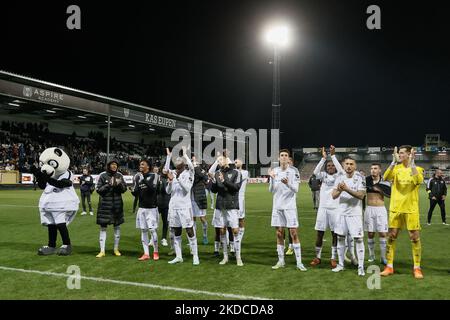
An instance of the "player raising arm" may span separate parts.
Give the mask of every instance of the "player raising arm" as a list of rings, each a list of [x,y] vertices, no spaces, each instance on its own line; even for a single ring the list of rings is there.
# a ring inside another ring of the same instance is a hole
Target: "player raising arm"
[[[415,166],[415,150],[409,145],[401,145],[397,155],[397,148],[394,149],[393,160],[390,166],[386,171],[384,175],[384,180],[392,182],[391,200],[390,202],[389,227],[386,258],[387,256],[387,264],[381,275],[388,276],[394,274],[393,263],[397,237],[400,229],[405,228],[408,230],[412,246],[414,266],[413,274],[416,279],[422,279],[423,275],[421,269],[421,250],[419,212],[419,188],[424,179],[423,174],[423,168]]]

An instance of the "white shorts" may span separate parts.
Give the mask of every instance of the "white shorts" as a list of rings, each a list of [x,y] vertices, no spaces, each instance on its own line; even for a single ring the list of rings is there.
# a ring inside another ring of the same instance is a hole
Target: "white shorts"
[[[240,219],[244,219],[245,217],[245,198],[243,197],[239,197],[239,209],[238,216],[239,214],[238,218]]]
[[[383,206],[378,207],[372,206],[367,206],[364,215],[364,231],[371,232],[381,232],[385,233],[388,232],[388,217],[386,208]]]
[[[337,235],[344,236],[348,234],[353,238],[362,238],[364,234],[363,231],[363,227],[362,216],[356,215],[349,216],[345,214],[338,214],[337,217],[334,231]]]
[[[214,211],[213,224],[215,228],[221,228],[230,227],[234,229],[239,227],[239,210],[237,209],[223,210],[215,209]]]
[[[158,228],[159,220],[159,213],[157,208],[138,208],[137,214],[136,217],[136,228],[143,230],[148,229],[156,229]]]
[[[271,226],[274,227],[298,228],[299,224],[298,219],[297,209],[273,209],[272,213]]]
[[[206,209],[200,209],[195,200],[192,200],[193,217],[205,217],[207,212],[206,213]]]
[[[168,212],[169,220],[169,226],[175,228],[180,228],[180,227],[184,229],[193,227],[193,217],[192,208],[183,208],[181,209],[169,209],[169,214]]]
[[[74,220],[77,211],[51,211],[53,212],[42,210],[44,209],[39,209],[40,213],[40,218],[41,224],[45,226],[48,225],[54,225],[58,224],[65,223],[68,225]]]
[[[319,207],[317,214],[315,228],[315,230],[320,231],[327,231],[327,229],[329,229],[334,232],[336,221],[336,220],[338,213],[336,209],[325,208]]]

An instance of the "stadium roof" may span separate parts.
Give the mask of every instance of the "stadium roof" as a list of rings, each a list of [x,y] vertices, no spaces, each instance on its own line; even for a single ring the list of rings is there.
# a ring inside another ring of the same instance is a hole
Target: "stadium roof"
[[[37,102],[41,104],[50,105],[73,109],[86,112],[119,118],[126,121],[130,121],[162,127],[170,129],[185,129],[189,131],[193,131],[194,121],[201,121],[204,128],[213,128],[223,131],[231,128],[221,125],[204,121],[158,109],[88,92],[57,84],[5,71],[0,70],[0,94],[15,99]]]

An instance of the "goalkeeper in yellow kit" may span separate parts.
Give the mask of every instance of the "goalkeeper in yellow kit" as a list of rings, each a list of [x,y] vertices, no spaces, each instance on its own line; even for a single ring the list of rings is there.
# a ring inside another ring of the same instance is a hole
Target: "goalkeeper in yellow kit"
[[[394,149],[393,160],[390,166],[386,171],[384,175],[384,180],[392,182],[392,187],[389,214],[389,232],[387,246],[387,264],[381,275],[388,276],[394,274],[393,263],[397,237],[400,229],[405,228],[408,230],[412,246],[413,259],[414,263],[414,277],[421,280],[423,276],[420,266],[421,258],[421,250],[419,212],[419,188],[424,179],[423,174],[423,168],[415,166],[415,151],[410,145],[404,145],[399,147],[399,151],[397,154],[397,148]]]

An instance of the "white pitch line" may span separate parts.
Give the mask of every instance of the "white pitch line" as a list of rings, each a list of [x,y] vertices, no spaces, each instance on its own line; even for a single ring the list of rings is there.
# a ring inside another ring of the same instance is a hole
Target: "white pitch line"
[[[99,282],[111,283],[115,284],[150,288],[163,290],[170,291],[174,291],[199,295],[205,295],[236,299],[247,300],[272,300],[272,299],[261,297],[240,295],[207,291],[182,288],[145,283],[133,282],[110,279],[93,277],[85,276],[80,276],[79,279],[81,279]],[[16,272],[36,274],[50,276],[61,277],[66,278],[71,277],[75,277],[73,274],[57,273],[45,271],[30,270],[0,266],[0,270]]]

